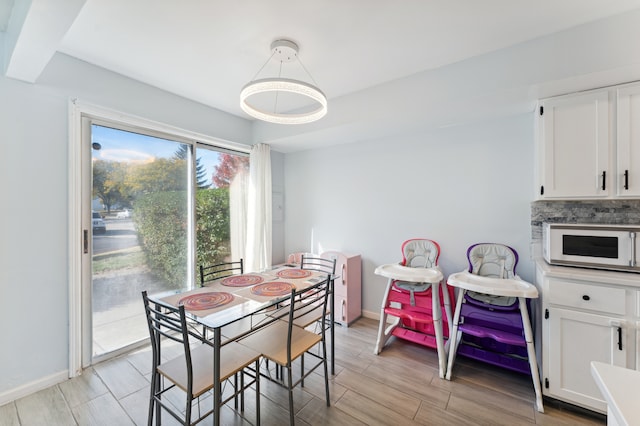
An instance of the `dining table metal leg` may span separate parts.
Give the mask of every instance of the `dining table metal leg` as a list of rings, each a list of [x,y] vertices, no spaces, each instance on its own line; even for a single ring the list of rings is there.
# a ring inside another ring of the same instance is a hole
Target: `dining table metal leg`
[[[331,286],[330,299],[331,297],[330,306],[332,307],[330,311],[330,327],[331,349],[331,374],[335,376],[335,310],[334,283],[336,282],[332,279],[330,284]]]
[[[220,414],[222,395],[221,396],[222,390],[220,379],[221,370],[220,369],[221,332],[221,328],[217,326],[214,330],[214,345],[213,376],[213,404],[214,406],[213,421],[214,426],[220,426]]]

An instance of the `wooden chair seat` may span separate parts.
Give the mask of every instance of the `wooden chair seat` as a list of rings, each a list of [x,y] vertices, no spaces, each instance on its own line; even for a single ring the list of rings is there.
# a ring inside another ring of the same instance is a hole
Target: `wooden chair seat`
[[[287,365],[287,342],[288,324],[286,320],[281,320],[263,328],[260,332],[252,334],[245,338],[239,341],[240,344],[260,353],[266,358],[281,365]],[[292,327],[291,348],[291,358],[295,360],[322,340],[322,336],[303,329],[302,327]]]
[[[193,394],[194,398],[200,396],[213,388],[213,363],[214,355],[213,348],[206,344],[200,344],[196,348],[191,350],[191,355],[193,367]],[[221,348],[220,366],[221,372],[220,374],[221,382],[226,380],[245,367],[258,360],[260,356],[260,352],[234,342],[230,342]],[[188,389],[188,376],[184,354],[165,362],[158,366],[158,371],[186,393]]]

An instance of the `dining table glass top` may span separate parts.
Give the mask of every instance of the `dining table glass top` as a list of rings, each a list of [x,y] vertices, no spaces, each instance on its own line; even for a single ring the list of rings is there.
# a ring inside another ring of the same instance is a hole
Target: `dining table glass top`
[[[184,305],[186,312],[192,316],[200,323],[211,328],[223,327],[278,303],[290,296],[292,290],[299,291],[327,279],[328,274],[310,270],[303,270],[298,267],[289,265],[279,265],[265,271],[240,274],[205,282],[203,286],[190,290],[170,294],[164,293],[154,297],[173,306]]]

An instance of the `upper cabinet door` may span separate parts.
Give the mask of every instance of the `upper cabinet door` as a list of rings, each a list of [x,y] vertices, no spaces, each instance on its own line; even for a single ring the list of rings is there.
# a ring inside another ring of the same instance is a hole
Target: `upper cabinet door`
[[[616,195],[623,197],[635,197],[640,196],[640,83],[622,87],[617,90],[617,187]]]
[[[539,134],[542,152],[542,158],[539,193],[541,198],[603,198],[609,196],[612,179],[609,171],[610,125],[609,95],[606,90],[602,90],[544,100],[540,103]]]

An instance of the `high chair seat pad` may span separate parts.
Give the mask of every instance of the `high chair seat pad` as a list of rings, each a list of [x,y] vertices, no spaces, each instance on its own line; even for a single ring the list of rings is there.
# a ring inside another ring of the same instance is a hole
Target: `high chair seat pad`
[[[517,297],[534,298],[538,298],[538,290],[534,285],[523,280],[515,278],[507,279],[479,276],[466,271],[462,271],[449,276],[447,283],[452,286],[462,288],[466,290],[498,296],[506,296]]]
[[[410,293],[410,306],[416,306],[414,292],[423,292],[431,287],[431,283],[420,283],[401,281],[397,281],[393,284],[398,288],[407,291]]]
[[[502,278],[514,278],[515,274],[515,267],[518,260],[513,250],[509,247],[501,244],[487,243],[481,243],[471,246],[468,252],[468,258],[470,266],[469,271],[482,276]]]
[[[489,304],[491,305],[505,307],[514,305],[518,299],[516,297],[498,296],[491,294],[480,293],[472,291],[467,291],[466,296],[471,298],[484,304]]]

